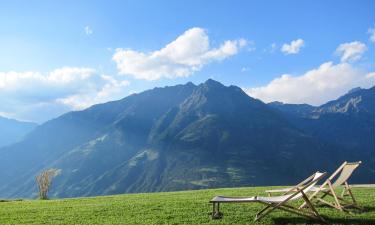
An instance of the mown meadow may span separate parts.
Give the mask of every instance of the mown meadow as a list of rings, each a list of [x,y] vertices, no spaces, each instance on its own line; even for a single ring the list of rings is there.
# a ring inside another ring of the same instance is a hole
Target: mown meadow
[[[232,188],[189,191],[156,193],[130,194],[81,198],[46,200],[15,200],[11,201],[5,200],[0,201],[0,225],[15,225],[70,224],[110,225],[119,224],[140,224],[145,225],[158,224],[253,224],[254,215],[264,206],[256,203],[232,204],[222,204],[221,211],[225,214],[221,220],[212,220],[210,216],[211,206],[208,202],[214,195],[244,196],[265,195],[264,191],[273,187],[249,187],[247,188]],[[375,188],[354,188],[353,191],[358,201],[364,209],[362,212],[354,211],[350,214],[340,212],[330,208],[322,206],[318,207],[319,212],[326,218],[329,224],[375,224]],[[256,224],[314,224],[313,221],[281,211],[276,211]]]

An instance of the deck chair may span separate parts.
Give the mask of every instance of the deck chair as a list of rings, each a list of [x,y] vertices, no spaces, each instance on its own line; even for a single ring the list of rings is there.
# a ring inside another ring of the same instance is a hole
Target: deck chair
[[[351,163],[345,161],[322,185],[309,196],[309,200],[316,201],[332,207],[342,211],[350,212],[347,210],[350,206],[356,208],[360,210],[362,209],[358,204],[352,192],[350,185],[348,184],[348,180],[351,176],[354,171],[361,163],[361,161],[355,162],[349,162]],[[343,186],[343,190],[340,197],[336,192],[339,186]],[[334,202],[330,202],[324,199],[327,195],[333,197]],[[350,195],[350,200],[344,199],[345,195]],[[301,208],[306,206],[305,202],[299,207]],[[319,197],[320,192],[323,194]]]
[[[313,187],[308,191],[313,192],[309,197],[312,202],[317,201],[326,205],[330,206],[339,210],[348,212],[348,207],[353,207],[359,209],[361,209],[356,200],[354,196],[348,183],[348,180],[354,171],[361,163],[361,161],[357,162],[352,162],[350,163],[345,161],[322,185]],[[272,193],[279,193],[286,192],[290,190],[290,188],[284,188],[286,189],[268,190],[265,192],[269,194],[270,197]],[[343,190],[340,197],[335,191],[339,186],[343,186]],[[329,202],[323,198],[330,196],[334,197],[334,202]],[[347,195],[349,195],[351,199],[351,202],[343,198]],[[301,208],[307,206],[305,202],[299,207]],[[324,194],[319,197],[319,196],[320,193]]]
[[[241,203],[258,202],[267,206],[257,213],[254,220],[258,221],[276,209],[282,210],[302,216],[319,221],[320,222],[325,222],[324,218],[320,216],[314,206],[313,206],[305,193],[309,191],[314,185],[326,175],[326,173],[317,172],[312,175],[303,181],[292,188],[282,196],[268,197],[255,196],[253,197],[234,197],[216,196],[209,202],[213,204],[212,219],[217,219],[221,218],[223,214],[220,211],[220,203]],[[307,209],[303,208],[300,209],[288,204],[292,201],[300,200],[302,198],[307,205]]]

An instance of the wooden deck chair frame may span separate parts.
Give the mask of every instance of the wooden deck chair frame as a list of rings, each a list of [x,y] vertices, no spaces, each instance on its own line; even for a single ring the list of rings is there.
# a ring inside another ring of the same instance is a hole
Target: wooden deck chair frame
[[[345,161],[315,192],[309,196],[309,201],[317,201],[324,204],[332,207],[341,211],[349,212],[347,208],[352,207],[362,210],[362,209],[358,204],[352,192],[350,185],[348,184],[348,180],[353,172],[361,163],[361,161],[355,162],[349,162],[351,163]],[[335,191],[336,187],[344,185],[344,189],[339,197]],[[353,167],[349,174],[344,175],[342,174],[346,166],[353,166]],[[324,198],[328,196],[332,196],[335,202],[327,202]],[[344,195],[350,195],[351,201],[344,199]],[[307,206],[305,202],[299,207],[302,208]],[[338,180],[343,176],[347,176],[342,181]],[[319,197],[320,192],[324,194]],[[334,180],[337,176],[337,178],[334,182]]]
[[[254,221],[258,221],[260,220],[273,211],[277,209],[283,210],[287,212],[291,213],[321,222],[325,223],[324,219],[318,212],[310,201],[308,197],[305,193],[305,189],[311,187],[311,185],[315,184],[327,174],[318,172],[312,175],[303,181],[292,188],[287,192],[283,195],[290,195],[286,199],[280,202],[270,202],[257,200],[255,196],[253,200],[247,202],[258,202],[266,205],[267,206],[256,214]],[[209,202],[213,204],[212,218],[217,219],[222,217],[222,213],[219,211],[220,203],[224,202],[210,200],[212,201]],[[299,208],[289,204],[288,203],[293,200],[301,197],[307,205],[307,209]],[[234,199],[233,201],[225,201],[225,203],[240,203]],[[321,174],[315,179],[317,173]],[[300,194],[300,197],[296,196]],[[246,202],[245,200],[240,202]]]

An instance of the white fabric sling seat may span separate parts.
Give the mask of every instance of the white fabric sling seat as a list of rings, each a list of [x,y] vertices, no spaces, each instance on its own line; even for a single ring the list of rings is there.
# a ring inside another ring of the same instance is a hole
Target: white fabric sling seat
[[[349,209],[350,207],[362,210],[362,207],[359,206],[348,183],[348,181],[354,171],[361,163],[361,161],[355,162],[347,162],[345,161],[324,183],[320,186],[318,190],[314,191],[309,197],[310,200],[319,202],[326,205],[330,206],[338,210],[346,212],[350,212]],[[337,195],[336,190],[341,186],[343,186],[343,190],[340,197]],[[324,198],[328,196],[333,197],[333,202],[330,202]],[[350,199],[348,200],[343,197],[349,195]],[[300,208],[305,207],[307,204],[303,203]]]
[[[309,200],[313,201],[317,201],[321,203],[332,207],[341,211],[349,212],[349,207],[353,207],[359,209],[361,209],[356,200],[348,183],[348,180],[351,176],[354,171],[361,163],[361,161],[355,162],[347,162],[345,161],[330,177],[319,186],[315,186],[308,191],[313,193],[309,196]],[[282,188],[284,189],[267,190],[268,195],[271,196],[271,193],[283,193],[287,192],[292,188]],[[343,186],[343,191],[340,197],[334,192],[341,186]],[[333,197],[334,202],[330,202],[324,199],[327,195]],[[345,195],[349,195],[351,199],[351,202],[344,198]],[[301,208],[306,206],[306,203],[304,203],[299,207]]]
[[[265,216],[274,210],[279,209],[296,214],[312,219],[317,220],[321,222],[325,222],[324,218],[319,215],[315,208],[310,202],[305,193],[307,192],[316,185],[316,183],[326,175],[326,173],[316,172],[305,180],[289,190],[288,192],[283,195],[279,196],[263,197],[265,196],[242,197],[238,197],[216,196],[209,202],[213,204],[212,218],[217,219],[221,218],[223,214],[220,211],[220,203],[247,203],[256,202],[261,203],[267,205],[267,206],[255,215],[255,221],[258,221]],[[305,203],[309,205],[308,209],[299,209],[287,203],[291,201],[297,200],[299,199],[303,199]]]

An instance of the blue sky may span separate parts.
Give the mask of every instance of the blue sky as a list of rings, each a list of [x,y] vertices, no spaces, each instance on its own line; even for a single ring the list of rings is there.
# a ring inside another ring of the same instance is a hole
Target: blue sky
[[[184,83],[191,81],[197,84],[213,78],[227,85],[232,84],[240,86],[250,95],[268,102],[276,100],[286,102],[318,105],[335,98],[357,86],[366,88],[375,85],[375,22],[375,1],[89,1],[2,1],[0,9],[0,115],[25,120],[42,122],[72,110],[80,110],[93,104],[122,98],[132,93],[155,87]]]

